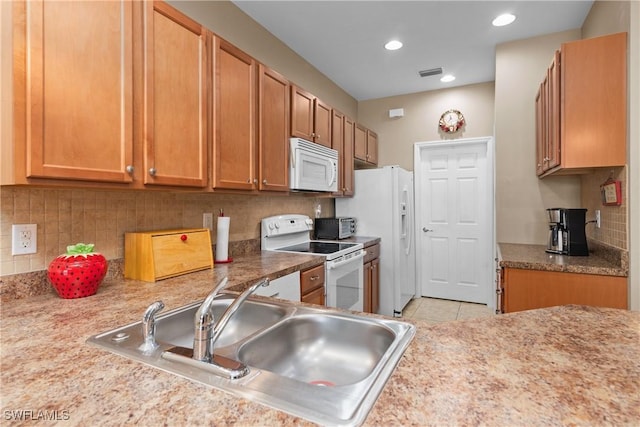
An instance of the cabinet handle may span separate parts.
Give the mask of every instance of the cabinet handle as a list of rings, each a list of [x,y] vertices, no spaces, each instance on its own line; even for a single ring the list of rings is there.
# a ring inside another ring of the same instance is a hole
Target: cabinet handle
[[[257,178],[256,180],[255,178],[253,181],[254,184],[257,184],[258,182]]]
[[[435,231],[433,229],[429,229],[425,227],[422,228],[423,232],[431,232]]]
[[[180,236],[181,241],[183,241],[183,242],[187,241],[188,237],[186,234],[184,234]]]
[[[319,275],[315,275],[315,276],[310,277],[310,281],[314,281],[319,279],[320,277]]]
[[[149,170],[149,174],[152,176],[155,176],[157,172],[157,170],[153,167],[152,166]]]
[[[263,184],[267,185],[265,184],[267,184],[267,180],[265,179],[263,180]]]
[[[247,183],[251,183],[251,179],[249,177],[247,180]]]
[[[131,165],[127,165],[125,169],[127,173],[132,174],[134,173],[134,167]]]

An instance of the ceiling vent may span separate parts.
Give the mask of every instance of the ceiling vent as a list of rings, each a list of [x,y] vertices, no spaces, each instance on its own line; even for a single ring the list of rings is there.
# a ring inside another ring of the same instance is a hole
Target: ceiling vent
[[[441,67],[437,67],[439,68],[435,68],[426,70],[419,71],[420,78],[421,77],[425,77],[442,74],[443,70]]]

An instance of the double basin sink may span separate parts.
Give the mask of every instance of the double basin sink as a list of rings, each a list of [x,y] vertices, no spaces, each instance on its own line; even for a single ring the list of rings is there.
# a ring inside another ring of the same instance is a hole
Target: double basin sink
[[[200,303],[191,304],[157,316],[155,337],[159,346],[155,350],[144,349],[141,321],[90,337],[87,342],[115,353],[181,376],[320,424],[339,425],[358,425],[363,422],[415,333],[415,327],[405,322],[362,316],[350,313],[298,305],[281,301],[253,298],[249,298],[240,307],[223,330],[215,344],[215,354],[241,363],[249,367],[249,373],[240,379],[229,379],[213,374],[205,362],[196,361],[186,356],[176,356],[176,347],[187,351],[193,347],[194,331],[194,316]],[[221,294],[215,300],[213,306],[214,319],[219,319],[234,299],[235,295]]]

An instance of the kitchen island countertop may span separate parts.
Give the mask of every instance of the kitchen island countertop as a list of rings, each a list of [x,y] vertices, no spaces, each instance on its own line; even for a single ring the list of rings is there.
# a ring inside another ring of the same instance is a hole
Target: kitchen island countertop
[[[365,426],[447,425],[639,425],[640,414],[640,312],[577,306],[565,306],[434,325],[414,320],[418,332],[366,420]],[[5,425],[31,424],[35,416],[57,416],[63,425],[119,426],[124,425],[311,425],[304,420],[193,382],[85,344],[87,337],[139,319],[147,305],[162,298],[168,310],[204,298],[215,282],[228,273],[232,285],[241,286],[266,274],[280,275],[290,268],[317,263],[312,256],[286,254],[286,258],[258,255],[232,264],[154,283],[108,278],[95,296],[70,300],[60,299],[53,293],[1,304],[0,346],[2,391],[0,404]]]

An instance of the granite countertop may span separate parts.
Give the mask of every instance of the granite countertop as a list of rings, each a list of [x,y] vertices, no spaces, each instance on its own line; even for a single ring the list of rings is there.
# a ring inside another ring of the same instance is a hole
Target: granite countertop
[[[640,313],[622,310],[576,306],[565,306],[500,315],[487,318],[430,325],[412,320],[418,331],[366,420],[365,426],[446,425],[639,425],[640,419]],[[311,425],[309,422],[127,359],[84,343],[89,336],[138,320],[149,303],[162,298],[168,310],[204,298],[221,277],[229,274],[231,285],[241,287],[265,275],[283,275],[289,270],[318,264],[317,256],[265,253],[237,259],[231,264],[154,283],[108,278],[95,296],[65,301],[53,293],[1,303],[0,352],[2,390],[0,404],[5,423],[30,425],[39,414],[55,415],[65,425],[243,425]],[[23,423],[14,423],[21,415]]]
[[[616,262],[607,257],[596,254],[591,254],[588,256],[572,256],[552,254],[545,252],[546,246],[542,245],[524,244],[499,243],[499,266],[504,267],[549,271],[553,271],[600,275],[617,276],[628,277],[628,268],[626,268],[618,262]]]

